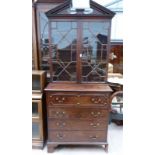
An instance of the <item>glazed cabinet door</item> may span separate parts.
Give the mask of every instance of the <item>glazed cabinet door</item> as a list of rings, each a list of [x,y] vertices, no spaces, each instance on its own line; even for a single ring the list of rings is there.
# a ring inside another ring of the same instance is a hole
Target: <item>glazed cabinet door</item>
[[[83,20],[73,20],[67,19],[69,20],[51,20],[49,23],[49,31],[50,37],[49,41],[50,59],[49,64],[50,62],[51,81],[67,81],[88,82],[103,82],[107,79],[108,59],[109,55],[110,31],[110,24],[111,24],[109,20],[105,21]]]
[[[32,119],[34,119],[41,120],[42,116],[42,101],[40,100],[34,100],[33,98],[32,103]]]
[[[76,81],[77,79],[77,68],[76,70],[77,62],[77,57],[76,59],[77,51],[77,22],[71,21],[51,21],[50,24],[49,28],[50,34],[50,55],[51,77],[51,81]]]
[[[82,24],[82,36],[81,51],[80,55],[81,59],[81,67],[82,71],[81,79],[82,82],[95,82],[97,81],[102,82],[106,80],[107,76],[107,67],[108,61],[109,41],[110,21],[83,21]]]
[[[41,122],[37,120],[33,120],[32,123],[32,139],[35,140],[42,140],[43,139],[43,135],[42,130],[43,127]]]

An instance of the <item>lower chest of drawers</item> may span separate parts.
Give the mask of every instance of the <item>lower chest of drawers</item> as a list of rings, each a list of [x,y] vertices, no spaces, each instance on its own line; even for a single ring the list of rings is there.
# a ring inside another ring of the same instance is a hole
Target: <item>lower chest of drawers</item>
[[[52,152],[55,147],[60,144],[81,144],[79,145],[90,144],[96,145],[98,144],[105,145],[106,149],[108,145],[107,140],[107,134],[109,118],[110,104],[110,98],[112,91],[108,85],[104,84],[57,84],[51,83],[45,88],[46,94],[46,99],[48,130],[48,141],[47,146],[49,152]]]
[[[107,130],[109,114],[109,109],[108,109],[104,107],[84,106],[72,106],[66,107],[62,105],[60,106],[48,106],[48,141],[57,142],[106,142],[107,140]]]
[[[92,93],[79,93],[71,92],[73,93],[65,92],[52,92],[48,91],[50,92],[46,92],[47,107],[48,123],[48,141],[57,142],[91,142],[103,142],[107,141],[107,132],[109,113],[110,108],[109,99],[110,94],[106,92],[107,93],[98,93],[100,94]]]

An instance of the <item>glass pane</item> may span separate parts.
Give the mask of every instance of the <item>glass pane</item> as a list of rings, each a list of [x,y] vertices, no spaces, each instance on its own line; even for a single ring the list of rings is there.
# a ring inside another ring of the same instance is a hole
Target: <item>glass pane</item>
[[[39,129],[39,123],[33,122],[32,125],[32,138],[40,138]]]
[[[76,81],[76,57],[77,39],[77,23],[75,22],[53,22],[50,24],[53,25],[53,23],[57,24],[55,28],[51,27],[51,31],[52,49],[52,54],[53,72],[53,80],[56,81]]]
[[[104,81],[106,76],[106,72],[107,54],[108,38],[108,34],[109,30],[108,29],[110,25],[108,22],[83,22],[83,32],[82,49],[81,53],[82,65],[82,81]]]
[[[48,42],[49,44],[49,40],[48,37],[49,39],[48,32],[48,20],[44,12],[40,12],[39,14],[40,28],[40,40],[41,38],[40,42],[41,58],[41,69],[44,70],[49,70],[49,66],[48,62],[49,56],[49,47]]]
[[[32,102],[32,116],[34,117],[38,117],[39,116],[38,111],[38,103],[36,102]]]
[[[41,90],[40,83],[40,76],[36,75],[32,75],[32,90]]]

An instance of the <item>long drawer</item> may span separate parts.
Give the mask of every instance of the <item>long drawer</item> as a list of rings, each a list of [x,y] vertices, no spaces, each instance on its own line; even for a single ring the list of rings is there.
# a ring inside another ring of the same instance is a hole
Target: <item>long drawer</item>
[[[68,108],[60,107],[50,107],[52,108],[48,108],[48,118],[63,119],[87,119],[102,118],[102,120],[107,120],[108,118],[109,113],[108,110],[106,110],[102,108],[90,108],[82,107],[84,108],[77,107],[79,108],[66,107]]]
[[[99,119],[101,120],[96,119],[90,120],[70,120],[54,119],[49,119],[48,122],[48,129],[51,130],[106,130],[107,128],[107,120],[103,120]]]
[[[96,106],[96,105],[100,106],[104,106],[105,108],[109,108],[109,99],[110,95],[109,93],[99,94],[65,94],[65,95],[61,93],[56,93],[48,92],[47,95],[47,100],[48,106],[59,105],[66,105],[64,106],[71,105],[79,105],[83,106],[92,105]]]
[[[105,142],[107,139],[106,134],[107,136],[107,132],[105,131],[68,131],[70,132],[66,131],[51,131],[53,132],[49,132],[49,136],[48,140],[50,141],[59,142]]]

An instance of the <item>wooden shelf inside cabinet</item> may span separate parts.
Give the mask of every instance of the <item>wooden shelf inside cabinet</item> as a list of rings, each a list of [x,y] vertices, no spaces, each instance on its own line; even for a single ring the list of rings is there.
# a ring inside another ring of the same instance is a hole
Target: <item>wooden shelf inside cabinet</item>
[[[39,93],[43,92],[43,90],[46,84],[46,72],[44,71],[39,71],[33,70],[32,73],[32,92],[35,93]]]
[[[44,142],[45,138],[45,127],[44,116],[43,99],[43,94],[41,93],[33,93],[32,96],[32,148],[39,149],[43,149]]]

